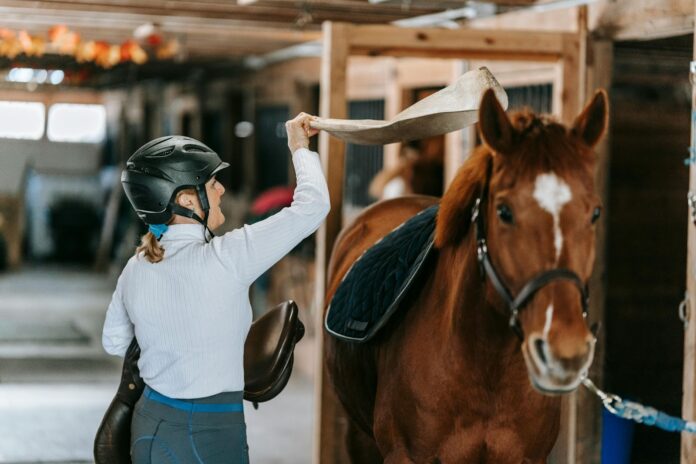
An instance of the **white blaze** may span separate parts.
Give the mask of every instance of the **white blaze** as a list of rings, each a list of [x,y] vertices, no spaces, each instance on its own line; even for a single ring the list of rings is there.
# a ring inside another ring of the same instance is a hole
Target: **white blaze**
[[[540,174],[536,179],[535,184],[535,189],[533,195],[539,204],[541,208],[550,213],[553,219],[554,244],[556,252],[556,263],[558,262],[563,244],[563,237],[560,225],[560,212],[564,205],[569,202],[572,198],[571,190],[565,182],[552,173]]]
[[[552,321],[553,313],[553,304],[549,304],[548,308],[546,310],[546,315],[544,327],[543,332],[543,338],[548,341],[548,335],[550,331]]]

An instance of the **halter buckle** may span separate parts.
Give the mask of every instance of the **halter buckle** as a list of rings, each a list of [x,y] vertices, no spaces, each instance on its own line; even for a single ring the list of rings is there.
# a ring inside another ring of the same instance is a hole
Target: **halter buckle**
[[[517,327],[518,323],[519,323],[518,318],[519,313],[518,309],[514,308],[511,311],[509,322],[510,327]]]
[[[472,223],[476,222],[478,218],[480,211],[481,197],[477,198],[472,209],[471,220]]]
[[[488,253],[486,241],[485,239],[480,239],[477,243],[477,258],[480,263],[484,262],[485,257]]]

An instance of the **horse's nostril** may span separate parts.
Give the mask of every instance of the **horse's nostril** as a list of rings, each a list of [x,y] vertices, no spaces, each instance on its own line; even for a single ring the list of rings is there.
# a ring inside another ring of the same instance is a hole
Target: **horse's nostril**
[[[543,364],[548,364],[548,360],[546,358],[544,350],[544,345],[545,343],[543,339],[539,338],[538,338],[534,340],[534,347],[536,351],[539,358]]]

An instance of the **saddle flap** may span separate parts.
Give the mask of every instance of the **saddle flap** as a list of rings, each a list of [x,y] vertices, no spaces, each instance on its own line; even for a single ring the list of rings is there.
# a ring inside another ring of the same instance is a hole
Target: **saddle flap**
[[[291,299],[275,307],[253,323],[246,340],[244,361],[245,377],[245,400],[257,402],[262,402],[272,398],[280,391],[287,381],[293,362],[294,345],[304,336],[304,326],[300,320],[297,305]]]
[[[116,396],[112,401],[98,429],[95,439],[93,452],[96,464],[126,464],[131,462],[130,455],[131,424],[133,407]]]

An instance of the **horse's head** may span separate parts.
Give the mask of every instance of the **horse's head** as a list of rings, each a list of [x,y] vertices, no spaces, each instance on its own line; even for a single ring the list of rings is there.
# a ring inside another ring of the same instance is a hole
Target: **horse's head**
[[[462,240],[471,227],[478,240],[479,260],[487,275],[487,301],[510,316],[510,324],[522,339],[522,349],[532,384],[543,393],[561,393],[576,389],[593,359],[595,339],[585,321],[584,290],[592,270],[595,254],[595,226],[602,208],[594,188],[595,146],[605,132],[608,116],[608,103],[605,91],[598,91],[570,129],[525,110],[508,117],[491,90],[482,99],[479,116],[480,132],[485,145],[477,150],[461,170],[442,200],[436,233],[436,245],[440,248],[448,246],[471,246],[471,242]],[[471,212],[480,197],[480,218],[471,225]]]

